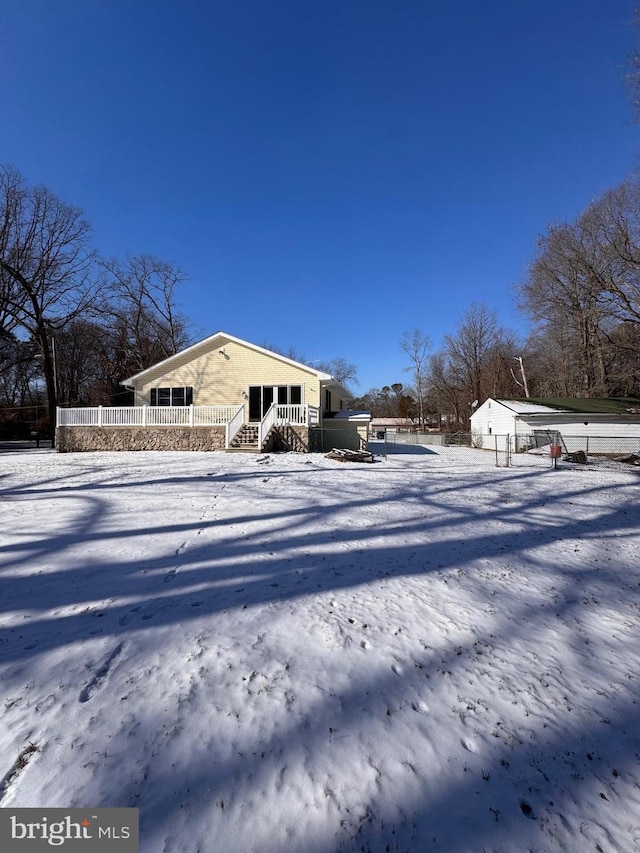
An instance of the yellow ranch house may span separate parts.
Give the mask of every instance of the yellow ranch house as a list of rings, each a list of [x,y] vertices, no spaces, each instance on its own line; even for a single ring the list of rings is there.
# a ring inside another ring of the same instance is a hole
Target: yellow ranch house
[[[258,452],[277,450],[320,451],[334,447],[360,449],[366,441],[370,413],[349,411],[350,393],[329,374],[223,332],[218,332],[121,382],[133,392],[133,406],[59,409],[57,414],[56,447],[63,452],[86,450],[242,450]]]

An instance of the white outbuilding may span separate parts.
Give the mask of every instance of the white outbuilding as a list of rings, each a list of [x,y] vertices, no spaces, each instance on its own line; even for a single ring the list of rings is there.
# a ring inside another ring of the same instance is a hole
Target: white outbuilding
[[[640,400],[633,398],[551,398],[500,399],[488,398],[471,416],[471,429],[474,442],[477,446],[493,447],[493,436],[509,436],[511,448],[517,450],[554,442],[558,433],[562,443],[575,445],[578,439],[589,439],[602,444],[601,452],[625,452],[634,448],[634,441],[640,443]]]

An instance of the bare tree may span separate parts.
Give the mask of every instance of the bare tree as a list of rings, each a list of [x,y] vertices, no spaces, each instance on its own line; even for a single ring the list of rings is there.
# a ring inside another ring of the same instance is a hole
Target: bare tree
[[[111,403],[109,389],[103,374],[105,361],[103,354],[108,345],[110,329],[97,322],[78,318],[69,323],[65,328],[56,334],[56,370],[58,398],[60,405],[92,405],[107,404]]]
[[[524,390],[526,399],[530,397],[530,395],[524,363],[522,356],[513,356],[519,363],[519,365],[521,380],[518,380],[512,367],[510,370],[511,376],[516,384]]]
[[[428,370],[426,378],[427,398],[427,403],[431,411],[438,415],[438,425],[442,426],[443,422],[458,429],[464,424],[468,397],[463,389],[458,383],[458,379],[452,369],[445,352],[441,350],[431,355],[429,359]]]
[[[605,328],[611,312],[604,294],[603,281],[606,274],[607,259],[601,243],[585,226],[584,219],[572,225],[563,224],[550,227],[539,243],[539,254],[530,267],[528,278],[520,288],[523,306],[530,317],[558,339],[562,337],[571,346],[578,371],[577,386],[573,392],[589,396],[600,396],[607,393],[607,368]]]
[[[473,409],[488,397],[509,397],[520,396],[518,385],[513,374],[514,353],[520,351],[521,346],[513,333],[500,327],[495,313],[484,304],[474,303],[460,319],[455,333],[445,335],[443,348],[430,357],[427,376],[427,398],[429,406],[451,427],[467,430]]]
[[[343,357],[339,357],[326,362],[316,362],[315,367],[329,374],[347,390],[352,391],[354,385],[358,385],[357,369],[356,365],[348,362]]]
[[[630,332],[631,327],[640,325],[640,184],[636,181],[623,183],[590,204],[574,223],[551,226],[538,245],[538,255],[530,266],[529,275],[520,288],[521,305],[534,323],[538,337],[542,332],[552,342],[558,358],[554,373],[563,370],[562,383],[570,394],[601,396],[610,394],[622,384],[627,386],[625,359],[636,361],[638,336]]]
[[[481,404],[488,394],[485,390],[487,368],[489,364],[489,360],[499,341],[499,330],[496,314],[483,303],[474,303],[460,320],[455,334],[445,336],[445,349],[451,370],[456,377],[458,385],[466,390],[470,398],[469,403]]]
[[[374,417],[390,418],[395,417],[414,419],[418,417],[418,408],[413,389],[405,386],[401,383],[395,383],[381,388],[372,388],[363,395],[353,400],[353,404],[356,409],[370,410]]]
[[[97,292],[94,271],[95,255],[89,244],[90,228],[81,211],[62,202],[44,186],[28,187],[20,174],[9,166],[0,169],[0,288],[3,316],[9,318],[14,327],[21,327],[29,333],[37,344],[42,360],[51,425],[55,425],[57,399],[55,368],[52,341],[57,331],[64,328],[71,320],[86,313],[96,300]]]
[[[588,269],[590,275],[599,288],[603,311],[618,321],[640,323],[640,183],[626,182],[606,192],[583,212],[576,223],[576,227],[581,233],[583,242],[591,249],[590,257],[583,253],[582,262]]]
[[[33,402],[33,389],[37,380],[41,378],[41,367],[36,355],[36,350],[32,340],[21,341],[10,332],[0,330],[0,408],[16,410],[29,405]]]
[[[114,259],[100,262],[106,279],[101,311],[102,319],[110,329],[112,337],[120,340],[121,352],[118,360],[122,361],[120,378],[145,368],[176,353],[191,340],[190,322],[177,306],[176,291],[179,285],[185,281],[184,273],[172,265],[153,256],[139,255],[122,261]]]
[[[412,366],[404,369],[412,371],[418,407],[419,428],[424,430],[425,424],[425,378],[431,344],[429,337],[423,334],[418,328],[403,331],[399,346],[412,362]]]
[[[327,361],[310,359],[304,354],[300,354],[294,347],[290,347],[286,350],[270,342],[262,342],[262,347],[292,360],[329,374],[347,390],[353,393],[353,387],[359,384],[356,365],[341,357],[337,357]]]
[[[638,396],[640,391],[640,324],[624,322],[619,324],[612,330],[610,338],[611,346],[611,359],[609,367],[609,375],[611,383],[609,391],[612,396]]]

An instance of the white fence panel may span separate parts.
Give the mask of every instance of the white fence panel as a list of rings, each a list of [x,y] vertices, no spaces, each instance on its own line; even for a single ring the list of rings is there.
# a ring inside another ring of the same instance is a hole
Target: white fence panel
[[[147,407],[147,426],[189,426],[189,407]]]
[[[101,407],[100,416],[102,426],[123,426],[142,425],[143,411],[141,407],[135,407]]]
[[[98,407],[90,407],[92,408],[72,409],[59,409],[58,414],[57,423],[61,426],[98,426]]]
[[[224,425],[235,419],[239,412],[243,412],[244,407],[230,406],[199,406],[193,408],[193,426],[200,426]]]
[[[276,405],[275,418],[275,423],[282,424],[307,425],[307,406],[303,404],[283,405]]]
[[[61,426],[99,426],[112,427],[147,426],[151,427],[164,426],[210,426],[225,425],[244,411],[244,407],[226,406],[153,407],[145,406],[111,407],[101,406],[82,408],[59,408],[57,422]]]

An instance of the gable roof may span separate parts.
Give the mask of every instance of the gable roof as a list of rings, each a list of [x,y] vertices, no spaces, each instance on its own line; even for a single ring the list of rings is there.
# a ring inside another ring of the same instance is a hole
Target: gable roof
[[[557,413],[570,414],[615,414],[619,415],[632,414],[640,414],[640,399],[631,398],[611,397],[613,398],[521,398],[512,400],[498,399],[496,401],[517,414],[525,416],[530,415]]]
[[[161,367],[170,368],[173,362],[183,359],[185,355],[192,353],[196,355],[199,349],[205,352],[209,349],[215,347],[216,340],[236,343],[260,353],[288,364],[307,371],[322,381],[329,382],[338,386],[349,396],[347,391],[329,374],[277,353],[221,331],[214,334],[143,370],[120,382],[124,386],[130,386],[136,381]]]

